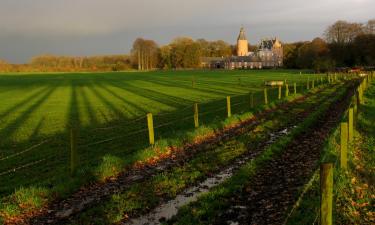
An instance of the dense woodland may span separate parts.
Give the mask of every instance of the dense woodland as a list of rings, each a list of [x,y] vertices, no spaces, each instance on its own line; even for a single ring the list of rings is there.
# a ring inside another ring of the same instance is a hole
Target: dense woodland
[[[320,38],[315,38],[313,41],[284,44],[284,65],[286,68],[313,69],[317,71],[322,71],[331,70],[338,67],[372,66],[375,66],[375,20],[370,20],[367,24],[351,23],[344,21],[339,21],[328,27],[324,34],[324,39]]]
[[[204,39],[194,40],[188,37],[180,37],[175,39],[170,43],[161,47],[154,41],[141,38],[136,39],[129,55],[119,55],[80,57],[46,55],[36,56],[32,58],[28,64],[18,65],[10,64],[0,59],[0,72],[45,72],[62,71],[66,72],[83,71],[117,71],[135,69],[142,70],[165,69],[187,69],[200,67],[200,61],[202,57],[223,57],[230,56],[235,54],[235,46],[229,44],[221,40],[213,41],[208,41]],[[375,20],[371,20],[364,24],[339,21],[328,27],[324,33],[324,38],[316,38],[311,41],[291,43],[284,43],[284,67],[292,69],[312,69],[319,72],[330,70],[340,67],[371,66],[375,66]],[[258,46],[249,46],[251,51],[256,51]]]

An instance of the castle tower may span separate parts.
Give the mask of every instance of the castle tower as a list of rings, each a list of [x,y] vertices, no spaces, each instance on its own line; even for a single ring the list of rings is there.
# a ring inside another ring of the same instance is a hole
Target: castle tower
[[[246,37],[244,28],[242,26],[240,32],[240,33],[237,40],[237,56],[247,56],[248,54],[248,41]]]

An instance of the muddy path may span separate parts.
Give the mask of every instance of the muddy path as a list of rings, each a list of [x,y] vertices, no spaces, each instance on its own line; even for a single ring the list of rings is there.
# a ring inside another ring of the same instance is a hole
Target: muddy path
[[[119,224],[137,225],[152,224],[160,224],[164,221],[170,219],[178,213],[179,208],[192,202],[197,200],[199,196],[210,191],[214,187],[218,186],[234,175],[242,166],[262,153],[263,150],[274,143],[280,138],[288,134],[295,126],[289,123],[289,127],[281,129],[277,131],[268,134],[268,141],[262,143],[235,160],[227,167],[223,169],[213,176],[209,177],[195,186],[189,188],[184,191],[171,200],[167,200],[156,208],[148,213],[132,219],[123,221]],[[297,116],[295,122],[301,121],[308,114],[302,113]]]
[[[151,211],[138,217],[123,221],[119,224],[143,225],[144,224],[160,224],[164,221],[168,220],[178,213],[179,208],[197,200],[201,195],[210,191],[210,189],[221,184],[231,177],[245,164],[254,159],[264,151],[268,147],[274,143],[280,138],[287,135],[294,128],[306,118],[308,117],[310,113],[314,111],[314,106],[311,106],[311,108],[307,108],[297,114],[291,113],[289,114],[294,116],[294,119],[282,127],[267,134],[266,142],[264,141],[255,146],[247,146],[247,153],[238,158],[227,167],[223,169],[213,176],[208,178],[200,183],[187,189],[171,200],[167,200]],[[315,107],[321,103],[334,96],[335,94],[323,97],[319,102],[315,103]],[[238,206],[240,210],[245,209],[241,206]],[[247,223],[238,223],[242,225]]]
[[[115,178],[111,179],[104,183],[95,183],[84,187],[67,199],[55,201],[40,211],[31,218],[24,221],[24,224],[57,224],[66,222],[69,218],[94,205],[104,200],[113,194],[119,193],[128,188],[134,183],[141,182],[156,174],[167,170],[194,157],[197,152],[204,151],[211,149],[222,142],[249,131],[254,128],[268,118],[271,113],[277,110],[287,113],[291,107],[304,101],[308,97],[312,95],[318,95],[323,89],[316,93],[299,98],[292,102],[282,104],[273,109],[264,111],[249,119],[241,122],[228,128],[218,131],[213,135],[198,143],[191,144],[187,144],[183,147],[179,149],[171,149],[170,155],[154,164],[131,167],[125,172]]]
[[[267,224],[283,224],[288,210],[295,202],[302,187],[309,179],[317,167],[320,158],[320,154],[326,140],[339,121],[342,115],[347,108],[353,92],[351,89],[344,98],[329,107],[329,109],[311,129],[300,135],[282,152],[280,156],[272,159],[261,169],[255,175],[248,186],[243,189],[241,193],[233,197],[229,200],[231,207],[218,215],[214,224],[254,224],[258,225]]]

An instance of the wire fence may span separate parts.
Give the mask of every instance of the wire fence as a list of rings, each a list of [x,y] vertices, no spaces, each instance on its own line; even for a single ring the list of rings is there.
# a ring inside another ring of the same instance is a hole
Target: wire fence
[[[332,170],[346,170],[346,165],[347,151],[344,149],[348,149],[352,144],[349,139],[349,134],[351,131],[354,136],[354,130],[351,130],[350,126],[354,127],[356,115],[353,114],[353,118],[350,119],[349,111],[358,108],[358,104],[363,96],[361,96],[366,89],[368,85],[374,77],[374,73],[363,78],[356,92],[352,98],[350,103],[348,109],[344,111],[341,121],[348,121],[343,124],[349,124],[348,127],[342,125],[337,127],[336,130],[340,128],[340,144],[334,147],[334,149],[339,149],[335,155],[334,161],[327,160],[328,156],[326,153],[321,160],[323,162],[328,161],[332,162]],[[304,186],[295,203],[287,215],[285,220],[283,224],[286,225],[296,212],[300,206],[301,202],[305,200],[304,199],[305,194],[313,188],[313,183],[317,181],[319,178],[322,179],[320,175],[322,168],[316,169],[308,183]],[[311,224],[318,224],[325,225],[332,224],[332,216],[333,212],[327,212],[327,208],[320,208],[320,206],[313,205],[314,209],[314,219]],[[321,221],[322,211],[323,211],[325,218]],[[334,133],[330,138],[336,138]],[[330,204],[334,205],[334,201]],[[342,154],[346,155],[343,158]],[[325,215],[330,214],[330,217]],[[346,132],[343,128],[348,130]],[[320,195],[324,195],[321,192]]]
[[[111,149],[111,151],[104,153],[111,153],[113,145],[125,145],[124,149],[132,149],[141,148],[148,145],[147,137],[149,132],[146,116],[141,116],[130,120],[119,122],[114,126],[90,128],[80,128],[79,136],[76,141],[80,156],[80,162],[94,162],[99,160],[103,154],[103,150]],[[62,135],[62,137],[49,138],[15,153],[0,158],[0,177],[26,170],[26,174],[33,170],[42,170],[44,165],[47,163],[57,167],[63,167],[68,169],[70,167],[71,141],[67,136]],[[194,109],[193,104],[182,107],[182,108],[175,111],[157,113],[154,117],[156,137],[166,137],[174,135],[175,130],[190,130],[194,129]],[[230,106],[234,114],[252,111],[258,107],[265,105],[263,89],[258,91],[251,91],[247,94],[231,96],[232,102]],[[199,124],[209,124],[215,121],[214,118],[219,118],[223,121],[227,116],[228,107],[223,99],[212,102],[207,102],[199,104]],[[268,92],[269,104],[273,101],[279,101],[279,87],[267,87]],[[311,87],[304,82],[295,83],[297,90],[297,94],[307,93]],[[330,78],[325,77],[324,81],[315,83],[316,87],[325,84],[331,83]],[[294,96],[293,85],[289,85],[289,95]],[[285,98],[285,86],[283,86],[281,95]],[[55,152],[51,155],[54,157],[43,157],[50,154],[52,148]],[[86,139],[91,141],[85,143]]]

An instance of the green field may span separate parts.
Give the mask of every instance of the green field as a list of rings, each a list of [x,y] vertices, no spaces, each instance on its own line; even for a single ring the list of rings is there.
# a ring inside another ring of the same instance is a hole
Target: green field
[[[254,106],[263,105],[263,82],[269,80],[287,80],[290,85],[296,81],[298,94],[306,91],[306,80],[320,79],[321,75],[301,75],[296,71],[282,71],[264,70],[260,71],[181,71],[98,73],[87,73],[71,74],[67,73],[47,74],[0,74],[0,197],[6,202],[10,201],[7,196],[15,196],[20,201],[39,194],[44,199],[49,199],[53,196],[63,196],[70,193],[89,181],[103,179],[121,170],[123,166],[148,157],[156,153],[153,149],[167,145],[178,144],[187,137],[194,134],[193,103],[199,103],[200,124],[209,127],[219,126],[226,117],[226,96],[232,96],[232,115],[251,111],[249,92],[254,92]],[[76,127],[78,131],[78,170],[73,178],[69,174],[70,151],[69,137],[70,127]],[[149,149],[146,116],[149,112],[153,113],[156,136],[156,147]],[[268,90],[270,101],[277,101],[278,87]],[[289,91],[293,93],[292,84]],[[204,132],[203,127],[200,132]]]

